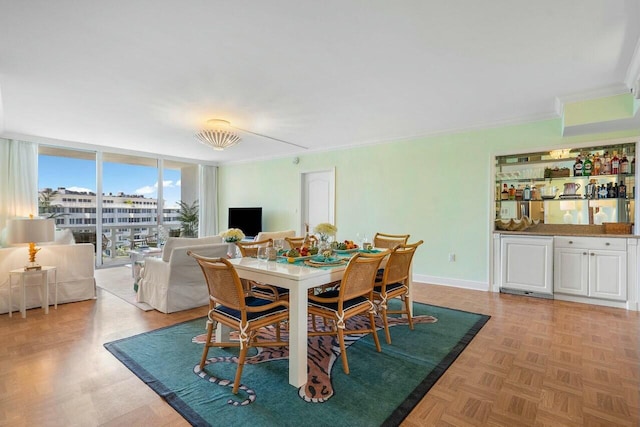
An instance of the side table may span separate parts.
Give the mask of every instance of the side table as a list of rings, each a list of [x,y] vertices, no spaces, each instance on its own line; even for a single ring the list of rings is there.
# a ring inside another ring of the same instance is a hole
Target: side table
[[[134,279],[134,291],[138,292],[137,291],[138,287],[138,282],[140,278],[140,272],[144,265],[144,259],[148,257],[162,257],[162,248],[148,248],[146,249],[142,249],[130,250],[129,254],[131,261],[132,278]]]
[[[24,268],[16,269],[10,271],[9,282],[9,317],[12,317],[12,297],[13,277],[16,276],[19,278],[19,285],[21,289],[20,295],[20,311],[23,318],[26,318],[26,289],[25,278],[32,276],[40,276],[40,285],[42,289],[41,305],[47,315],[49,311],[49,300],[48,296],[49,284],[49,273],[53,273],[54,278],[55,298],[54,306],[57,310],[58,289],[57,282],[57,270],[55,266],[42,266],[40,270],[24,270]]]

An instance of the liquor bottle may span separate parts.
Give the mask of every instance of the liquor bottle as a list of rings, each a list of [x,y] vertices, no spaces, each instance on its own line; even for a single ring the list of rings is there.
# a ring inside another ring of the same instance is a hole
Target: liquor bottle
[[[605,152],[603,158],[604,156],[604,161],[603,161],[601,170],[601,174],[606,175],[611,173],[611,160],[609,156],[608,152]]]
[[[592,170],[592,175],[600,175],[601,171],[601,162],[598,153],[595,153],[594,156]]]
[[[592,168],[593,164],[588,154],[586,156],[585,154],[585,159],[583,164],[582,173],[583,176],[591,176],[593,171]]]
[[[528,201],[531,200],[531,189],[529,185],[527,183],[523,191],[523,199],[524,201]]]
[[[605,198],[614,198],[613,187],[611,183],[607,183],[607,188],[606,186],[607,192],[607,197]]]
[[[629,174],[630,168],[630,164],[627,157],[625,152],[623,150],[623,154],[622,157],[620,161],[619,172],[622,174]]]
[[[607,192],[606,188],[603,183],[602,185],[598,185],[597,190],[597,198],[600,199],[605,199],[607,196]]]
[[[582,176],[583,167],[583,163],[579,154],[576,158],[575,164],[574,164],[573,168],[574,176]]]
[[[509,193],[507,184],[506,183],[503,185],[503,189],[501,193],[501,200],[508,200],[509,198]]]
[[[618,198],[626,199],[626,186],[624,183],[624,181],[621,181],[619,186],[618,187]]]
[[[516,198],[516,190],[514,186],[512,184],[508,191],[508,199],[511,200],[515,200]]]
[[[635,174],[635,156],[631,162],[631,174]]]
[[[612,194],[612,198],[618,198],[619,196],[619,192],[618,183],[616,182],[613,187]]]
[[[613,156],[611,160],[611,174],[615,174],[615,175],[619,174],[619,159],[615,150],[613,153]]]

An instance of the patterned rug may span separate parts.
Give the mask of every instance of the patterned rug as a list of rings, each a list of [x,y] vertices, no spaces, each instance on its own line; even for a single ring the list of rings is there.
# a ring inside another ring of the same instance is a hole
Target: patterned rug
[[[414,307],[414,331],[410,331],[405,319],[397,318],[391,321],[392,344],[387,346],[381,324],[377,325],[383,352],[377,353],[371,334],[348,336],[347,351],[351,373],[346,376],[342,369],[339,344],[331,337],[309,337],[307,385],[296,389],[288,385],[288,348],[253,348],[243,370],[241,389],[236,396],[231,393],[236,366],[237,349],[210,349],[209,358],[203,372],[198,365],[204,340],[205,317],[105,344],[106,348],[163,398],[193,425],[258,425],[262,426],[333,425],[366,426],[399,424],[453,362],[488,320],[489,316],[416,303]],[[268,338],[275,332],[265,328],[264,337]],[[353,322],[369,322],[364,318],[353,318]]]

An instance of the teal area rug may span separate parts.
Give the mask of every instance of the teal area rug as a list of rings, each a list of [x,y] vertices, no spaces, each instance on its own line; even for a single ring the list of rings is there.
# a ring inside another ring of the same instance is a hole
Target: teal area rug
[[[201,318],[105,344],[106,348],[135,374],[161,396],[191,424],[199,426],[221,425],[232,426],[359,426],[398,425],[424,396],[490,318],[485,315],[414,303],[415,331],[410,331],[404,319],[395,319],[391,326],[392,344],[386,345],[383,329],[377,329],[383,350],[379,354],[370,335],[352,336],[346,344],[351,374],[343,374],[338,344],[330,337],[309,337],[308,383],[297,390],[288,384],[288,348],[252,348],[243,371],[241,389],[237,395],[230,393],[236,368],[237,348],[225,349],[211,348],[205,370],[200,373],[198,365],[202,351],[206,318]],[[265,336],[274,333],[266,329]]]

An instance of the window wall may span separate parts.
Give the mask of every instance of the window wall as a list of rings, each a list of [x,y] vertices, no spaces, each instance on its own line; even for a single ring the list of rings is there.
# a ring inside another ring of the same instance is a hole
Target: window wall
[[[193,195],[197,193],[197,179],[193,179],[198,166],[190,163],[111,153],[104,153],[46,146],[40,146],[38,174],[40,216],[55,217],[58,229],[70,229],[76,241],[93,243],[97,249],[96,266],[129,263],[129,250],[146,246],[159,246],[170,234],[179,236],[180,228],[178,202],[185,199],[194,202]],[[183,173],[187,176],[188,187],[183,187]]]

